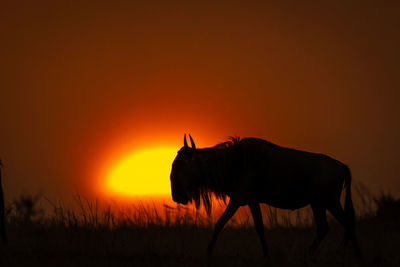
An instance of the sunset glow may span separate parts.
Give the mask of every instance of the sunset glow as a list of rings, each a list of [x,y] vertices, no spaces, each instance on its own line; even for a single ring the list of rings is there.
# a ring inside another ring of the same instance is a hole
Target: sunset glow
[[[107,179],[107,187],[114,193],[127,196],[159,195],[170,194],[170,174],[172,163],[176,155],[177,149],[170,147],[156,147],[135,152],[131,155],[125,158],[112,169]]]

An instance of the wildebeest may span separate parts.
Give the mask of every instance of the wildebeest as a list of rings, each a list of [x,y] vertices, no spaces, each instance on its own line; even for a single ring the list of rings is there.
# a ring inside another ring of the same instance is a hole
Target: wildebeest
[[[352,241],[357,255],[362,256],[355,233],[355,215],[351,195],[351,176],[349,168],[344,164],[326,155],[313,153],[282,147],[265,140],[256,138],[232,138],[213,147],[197,149],[190,134],[191,147],[188,146],[185,133],[184,140],[184,145],[179,151],[173,163],[170,177],[173,201],[183,205],[193,201],[198,208],[202,201],[208,213],[212,205],[211,197],[213,193],[218,197],[228,196],[229,200],[226,210],[216,223],[213,235],[206,252],[211,254],[219,233],[240,206],[248,205],[250,209],[263,251],[264,257],[268,257],[268,248],[265,240],[260,203],[264,203],[277,208],[294,210],[310,205],[312,209],[317,230],[315,238],[310,247],[311,254],[316,250],[328,231],[328,225],[326,215],[327,210],[342,224],[345,230],[344,242]],[[343,210],[340,201],[340,197],[344,186],[346,193]]]
[[[1,240],[2,238],[3,242],[7,242],[7,240],[5,228],[5,211],[4,196],[2,186],[2,172],[1,174],[2,163],[0,159],[0,230]]]

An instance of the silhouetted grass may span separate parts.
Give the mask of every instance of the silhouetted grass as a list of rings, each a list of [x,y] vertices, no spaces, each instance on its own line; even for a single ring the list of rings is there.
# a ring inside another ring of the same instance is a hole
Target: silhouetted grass
[[[208,217],[204,212],[189,208],[165,205],[160,209],[150,204],[136,203],[128,208],[119,208],[115,206],[101,204],[97,201],[90,201],[78,195],[75,198],[76,209],[68,208],[61,203],[54,203],[44,197],[32,196],[22,196],[7,204],[7,228],[9,235],[9,245],[0,245],[0,266],[164,266],[204,266],[209,263],[213,266],[265,266],[258,238],[252,226],[252,220],[244,208],[225,228],[216,245],[213,258],[208,262],[205,255],[205,249],[213,231],[213,226],[218,214]],[[310,211],[306,208],[295,212],[278,210],[264,206],[263,210],[267,241],[270,249],[272,266],[344,266],[387,266],[400,266],[400,256],[398,252],[400,245],[400,200],[387,193],[375,196],[369,193],[366,188],[356,187],[354,197],[359,212],[358,217],[357,232],[365,258],[363,263],[352,256],[351,246],[345,251],[341,245],[343,237],[342,227],[332,220],[330,222],[331,230],[319,249],[315,262],[305,259],[305,255],[314,235]],[[49,202],[52,210],[45,212],[42,205]]]

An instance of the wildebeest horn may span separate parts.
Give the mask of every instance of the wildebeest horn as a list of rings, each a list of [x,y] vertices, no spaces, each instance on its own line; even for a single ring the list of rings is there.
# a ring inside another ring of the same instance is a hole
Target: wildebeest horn
[[[187,141],[186,138],[186,133],[184,136],[184,146],[187,147],[188,147]]]
[[[191,145],[193,149],[196,149],[195,143],[194,142],[190,134],[189,133],[190,142],[191,140]]]

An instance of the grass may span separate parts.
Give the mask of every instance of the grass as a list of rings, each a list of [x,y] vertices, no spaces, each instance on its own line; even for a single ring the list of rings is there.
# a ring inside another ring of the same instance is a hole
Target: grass
[[[219,237],[212,259],[208,262],[205,256],[205,250],[213,230],[213,226],[218,214],[208,218],[203,212],[177,206],[173,207],[166,205],[160,210],[150,205],[138,204],[124,209],[89,201],[79,196],[75,197],[76,208],[72,209],[65,208],[62,204],[54,204],[42,197],[32,196],[22,196],[7,205],[7,229],[10,242],[6,245],[0,245],[0,266],[205,266],[209,263],[213,266],[266,266],[267,263],[263,260],[258,238],[245,209],[226,227]],[[386,193],[375,196],[360,188],[355,188],[358,217],[357,232],[365,258],[362,262],[352,256],[351,245],[346,251],[340,245],[343,238],[343,229],[334,221],[330,221],[330,232],[318,251],[315,262],[305,260],[304,256],[315,234],[308,209],[290,212],[264,207],[264,222],[266,226],[266,236],[271,255],[270,266],[400,266],[400,256],[398,252],[400,245],[400,200]],[[52,212],[42,208],[43,202],[51,203]]]

